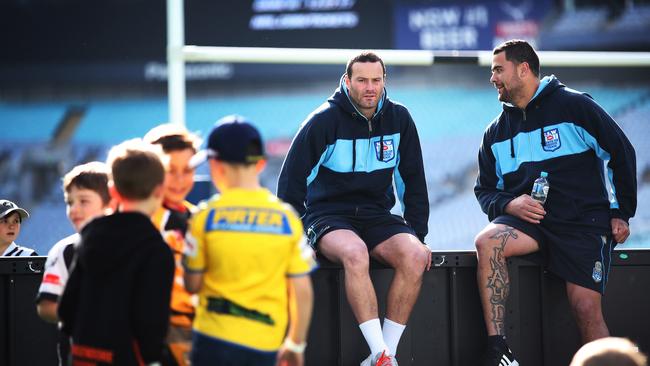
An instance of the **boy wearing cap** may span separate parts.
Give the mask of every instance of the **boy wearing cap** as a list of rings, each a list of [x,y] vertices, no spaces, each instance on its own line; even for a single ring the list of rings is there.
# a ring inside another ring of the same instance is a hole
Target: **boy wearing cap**
[[[160,207],[163,197],[164,166],[155,147],[140,140],[131,140],[112,148],[108,158],[112,179],[109,183],[109,192],[119,205],[119,211],[112,215],[96,218],[81,230],[81,241],[75,251],[72,270],[59,304],[58,313],[62,323],[62,331],[71,337],[72,365],[159,365],[169,322],[169,306],[174,267],[173,255],[149,217]]]
[[[35,250],[25,247],[17,245],[15,241],[20,232],[22,220],[29,217],[29,213],[24,209],[19,207],[13,202],[6,200],[0,200],[0,256],[36,256],[38,255]]]
[[[260,186],[258,175],[265,166],[262,138],[256,128],[239,116],[228,116],[219,121],[208,137],[208,153],[212,182],[222,193],[210,199],[191,220],[185,264],[186,287],[190,291],[199,293],[199,304],[193,326],[194,332],[191,361],[193,366],[218,364],[291,365],[302,365],[308,327],[310,322],[313,296],[309,273],[316,268],[312,250],[306,243],[301,223],[291,207]]]

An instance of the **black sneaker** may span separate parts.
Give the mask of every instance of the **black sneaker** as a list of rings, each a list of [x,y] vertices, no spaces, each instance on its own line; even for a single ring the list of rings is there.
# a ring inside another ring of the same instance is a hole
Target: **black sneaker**
[[[507,345],[504,339],[500,338],[496,341],[488,341],[488,345],[487,350],[484,361],[484,366],[519,366],[519,363],[516,361],[512,352]]]

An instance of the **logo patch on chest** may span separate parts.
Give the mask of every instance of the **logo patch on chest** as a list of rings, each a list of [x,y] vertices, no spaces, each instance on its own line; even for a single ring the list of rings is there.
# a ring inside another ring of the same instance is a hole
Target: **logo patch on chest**
[[[557,128],[555,128],[544,132],[544,137],[545,143],[543,147],[544,151],[548,151],[550,152],[558,150],[561,146],[561,141],[559,132]]]
[[[376,158],[380,161],[387,162],[391,160],[395,157],[394,145],[392,139],[383,140],[383,147],[380,141],[374,142],[376,153]],[[381,154],[383,150],[383,155]]]

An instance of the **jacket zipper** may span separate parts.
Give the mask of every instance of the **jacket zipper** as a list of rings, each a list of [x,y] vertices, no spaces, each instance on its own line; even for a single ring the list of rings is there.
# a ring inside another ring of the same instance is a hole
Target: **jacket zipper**
[[[532,162],[532,157],[533,153],[532,144],[530,133],[528,133],[529,151],[529,155]],[[527,122],[526,121],[526,113],[525,109],[522,109],[523,117],[523,123]]]
[[[372,125],[372,118],[368,119],[367,118],[368,126],[368,151],[366,155],[366,159],[365,163],[368,168],[369,164],[368,158],[372,156],[373,152],[372,139],[371,141],[372,135],[372,130],[373,132]]]

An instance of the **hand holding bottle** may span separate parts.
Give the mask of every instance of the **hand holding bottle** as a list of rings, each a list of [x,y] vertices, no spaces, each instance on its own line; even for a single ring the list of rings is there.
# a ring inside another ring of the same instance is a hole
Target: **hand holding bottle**
[[[544,217],[546,213],[543,206],[539,201],[535,200],[528,194],[523,194],[509,202],[505,207],[505,211],[506,213],[531,223],[535,224],[539,224]]]

